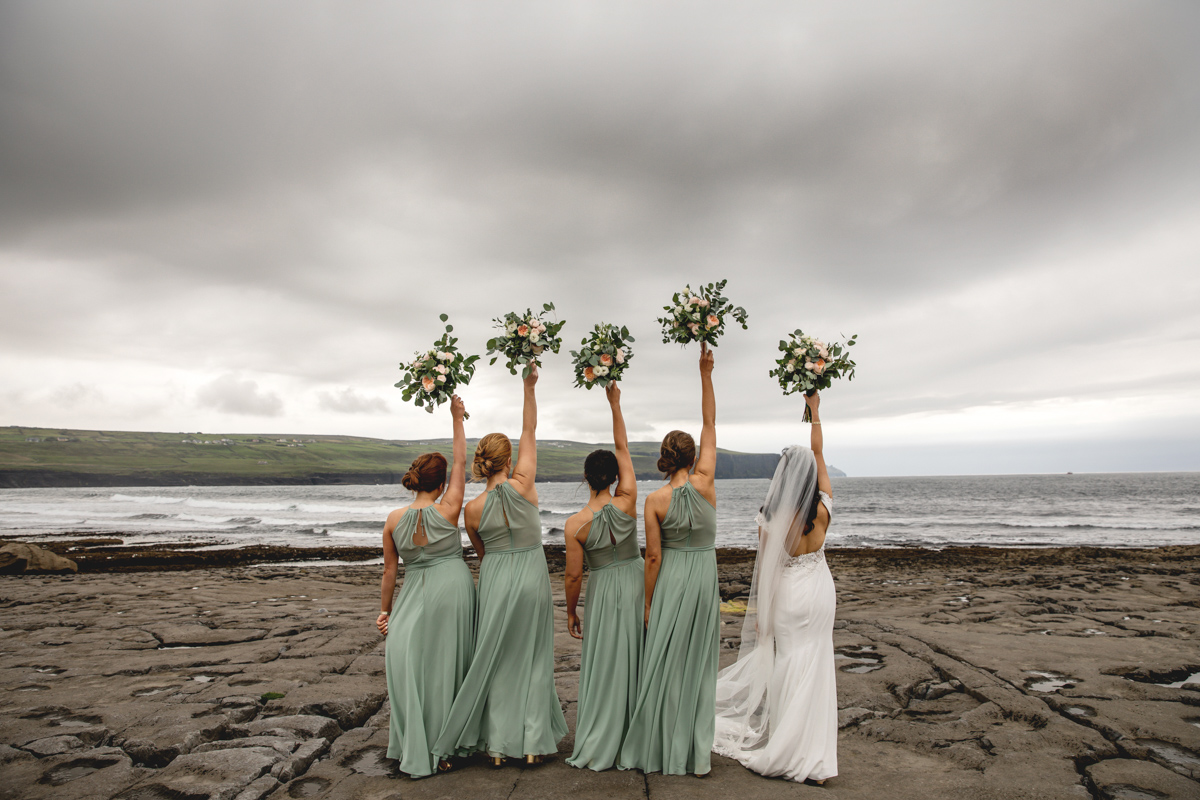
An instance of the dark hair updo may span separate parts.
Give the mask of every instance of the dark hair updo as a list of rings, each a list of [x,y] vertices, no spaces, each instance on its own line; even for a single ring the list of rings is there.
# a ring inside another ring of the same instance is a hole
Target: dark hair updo
[[[445,483],[447,471],[447,459],[441,453],[432,452],[420,455],[412,463],[410,467],[401,480],[401,484],[410,491],[419,492],[425,492],[434,491]]]
[[[690,469],[696,458],[696,450],[693,437],[686,432],[675,430],[667,434],[662,441],[657,467],[660,472],[669,475],[674,473],[681,469]]]
[[[604,449],[599,449],[590,453],[586,458],[584,464],[584,475],[585,479],[593,491],[600,491],[607,488],[618,478],[618,462],[614,452]]]

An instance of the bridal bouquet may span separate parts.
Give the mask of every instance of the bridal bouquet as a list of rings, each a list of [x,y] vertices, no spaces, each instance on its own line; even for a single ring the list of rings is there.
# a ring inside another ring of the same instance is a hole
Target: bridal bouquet
[[[506,366],[512,374],[516,374],[518,365],[523,365],[522,378],[527,377],[533,365],[540,363],[538,358],[546,349],[558,354],[562,341],[558,333],[566,321],[547,322],[543,319],[544,315],[554,310],[553,303],[545,303],[542,312],[535,314],[527,309],[524,315],[511,312],[494,319],[495,327],[501,330],[500,334],[487,342],[487,354],[498,353],[488,362],[493,365],[502,354],[506,359]]]
[[[450,335],[454,326],[447,324],[443,336],[426,353],[418,351],[412,361],[399,365],[405,375],[394,385],[402,390],[402,397],[405,403],[415,398],[415,406],[424,406],[427,412],[432,413],[435,407],[449,400],[459,385],[467,385],[473,376],[478,355],[466,356],[458,351],[456,346],[457,338]],[[440,320],[447,323],[448,316],[441,313]],[[464,414],[464,419],[469,419],[469,414]]]
[[[835,378],[845,377],[848,381],[854,378],[856,364],[848,355],[848,348],[856,344],[857,334],[853,335],[843,344],[836,343],[828,344],[805,334],[799,328],[785,340],[780,340],[778,348],[782,355],[776,362],[777,367],[769,372],[770,377],[777,377],[785,395],[801,391],[810,396],[817,391],[829,388]],[[810,421],[811,415],[806,404],[803,419],[806,423]]]
[[[722,280],[714,284],[709,284],[693,291],[689,285],[673,295],[671,303],[663,308],[667,315],[657,320],[662,324],[663,343],[675,342],[685,346],[691,342],[707,342],[709,346],[716,347],[718,337],[724,333],[726,317],[730,317],[746,330],[748,315],[744,308],[732,306],[727,298],[720,294],[728,281]]]
[[[583,386],[590,390],[594,386],[606,387],[610,382],[619,381],[633,354],[627,343],[635,341],[626,327],[621,328],[605,323],[596,324],[592,333],[581,341],[582,348],[578,351],[569,351],[572,357],[575,374],[575,386]]]

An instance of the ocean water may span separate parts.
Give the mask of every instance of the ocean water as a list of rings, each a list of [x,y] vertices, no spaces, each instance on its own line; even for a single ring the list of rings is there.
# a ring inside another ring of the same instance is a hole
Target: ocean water
[[[1029,546],[1087,545],[1113,547],[1200,543],[1200,473],[1137,473],[1119,474],[876,478],[833,479],[835,517],[828,538],[830,546],[941,547],[950,545]],[[203,548],[264,544],[302,546],[379,546],[383,521],[391,509],[408,504],[411,495],[398,485],[357,486],[195,487],[0,489],[0,537],[36,539],[117,535],[128,543],[187,542]],[[770,483],[766,480],[722,480],[718,483],[718,546],[752,547],[757,539],[753,519]],[[583,484],[547,483],[538,485],[545,542],[561,542],[564,521],[584,505],[589,497]],[[642,497],[663,484],[655,480],[638,484]],[[482,491],[482,484],[468,484],[468,499]]]

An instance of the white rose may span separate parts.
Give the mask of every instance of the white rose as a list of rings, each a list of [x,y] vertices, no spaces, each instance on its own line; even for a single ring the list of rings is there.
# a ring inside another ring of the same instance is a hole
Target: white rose
[[[826,347],[821,347],[819,350],[819,355],[823,358],[829,358],[829,353]]]
[[[795,366],[792,364],[788,364],[785,370],[789,373],[794,373],[795,371]]]
[[[594,368],[594,374],[598,376],[603,376],[608,374],[609,370],[607,367],[602,366],[598,366]]]
[[[792,350],[792,353],[796,356],[802,356],[804,353],[804,349],[800,347],[797,347]]]
[[[446,361],[450,361],[453,359],[453,355],[448,352],[444,352],[440,354],[441,360]]]

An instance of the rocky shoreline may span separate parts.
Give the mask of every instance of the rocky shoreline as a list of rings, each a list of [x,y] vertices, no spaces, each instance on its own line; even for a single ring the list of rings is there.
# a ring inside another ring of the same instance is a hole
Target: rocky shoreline
[[[381,639],[373,629],[379,574],[378,565],[288,566],[290,553],[242,553],[218,568],[185,563],[183,550],[159,547],[152,552],[98,540],[67,556],[81,558],[76,576],[0,576],[0,798],[121,798],[125,800],[302,798],[685,797],[699,792],[747,798],[820,796],[854,798],[1125,798],[1200,797],[1200,576],[1200,546],[1134,550],[1058,549],[829,550],[828,559],[840,593],[837,628],[840,775],[821,788],[762,778],[719,756],[703,784],[691,778],[573,770],[561,761],[572,745],[569,733],[558,758],[538,767],[493,769],[469,760],[448,774],[416,782],[395,774],[385,755],[388,720]],[[720,552],[723,615],[722,665],[735,659],[741,621],[738,600],[748,589],[753,553]],[[558,692],[573,728],[580,647],[559,624],[555,637]],[[548,551],[556,602],[563,612],[560,551]]]

